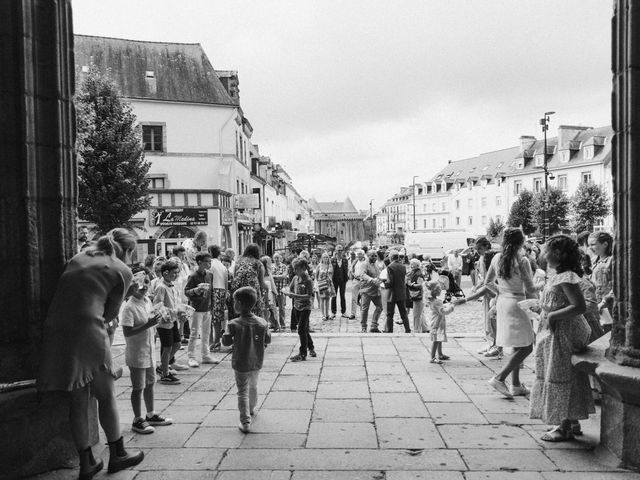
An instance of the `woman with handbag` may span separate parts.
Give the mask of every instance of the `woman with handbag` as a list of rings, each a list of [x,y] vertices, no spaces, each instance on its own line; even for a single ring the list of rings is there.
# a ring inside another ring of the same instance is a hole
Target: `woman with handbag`
[[[315,270],[315,274],[320,302],[320,306],[323,321],[329,319],[330,309],[330,301],[332,297],[335,297],[335,291],[332,280],[333,270],[328,253],[324,252],[321,257],[320,262]]]
[[[425,330],[423,324],[423,313],[424,307],[423,290],[424,278],[420,262],[416,257],[410,260],[409,265],[410,269],[406,277],[406,283],[413,309],[413,326],[412,330],[416,333],[421,333]]]

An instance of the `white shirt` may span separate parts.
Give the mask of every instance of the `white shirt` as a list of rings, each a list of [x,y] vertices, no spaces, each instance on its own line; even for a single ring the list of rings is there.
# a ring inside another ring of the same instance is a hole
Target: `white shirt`
[[[461,256],[460,255],[456,256],[452,254],[453,255],[449,255],[447,260],[449,271],[453,272],[462,270],[463,260]]]
[[[212,284],[212,288],[219,289],[227,289],[228,283],[228,270],[222,263],[219,259],[215,258],[216,259],[212,259],[210,272],[211,272],[213,277]]]

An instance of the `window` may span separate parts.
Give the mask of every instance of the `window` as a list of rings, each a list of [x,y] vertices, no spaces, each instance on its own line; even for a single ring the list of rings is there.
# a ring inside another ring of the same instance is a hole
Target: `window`
[[[158,178],[150,178],[149,181],[149,188],[152,189],[164,189],[165,187],[165,179],[160,177]]]
[[[473,225],[473,218],[474,217],[470,216],[468,218],[468,225]]]
[[[591,183],[592,181],[591,171],[586,171],[588,172],[582,172],[581,174],[582,182],[585,183]]]
[[[535,156],[535,166],[538,167],[543,167],[544,165],[544,156],[543,154],[539,154]]]
[[[441,204],[441,210],[444,211],[446,210],[446,203],[444,202],[442,203]]]
[[[432,219],[432,228],[435,229],[436,229],[436,219],[434,219],[436,218]]]
[[[487,216],[483,215],[481,218],[481,223],[482,225],[486,225],[487,223]]]
[[[487,207],[487,199],[486,197],[482,197],[481,200],[481,207],[483,207],[483,208]]]
[[[502,177],[498,177],[496,181],[496,183],[497,187],[501,187],[502,183]]]
[[[570,154],[571,154],[570,150],[563,150],[561,156],[561,160],[560,158],[561,163],[568,163],[570,159]]]
[[[523,169],[524,167],[524,159],[518,159],[516,163],[516,169]]]
[[[468,199],[468,208],[472,208],[473,206],[473,199]]]
[[[567,175],[559,175],[557,184],[558,188],[562,191],[568,191]]]
[[[144,148],[145,151],[156,151],[160,152],[164,151],[163,144],[163,125],[142,125],[143,138]]]
[[[423,222],[423,228],[425,228],[426,230],[427,226],[427,219],[424,219]]]
[[[514,181],[514,195],[518,195],[521,193],[522,187],[522,182],[518,180]]]
[[[460,217],[456,217],[456,225],[459,226],[460,224]]]
[[[542,189],[542,179],[540,178],[535,178],[533,181],[533,189],[535,193],[540,193],[540,192]]]
[[[496,206],[500,206],[502,205],[502,201],[501,196],[496,196]]]
[[[456,200],[455,203],[456,209],[459,209],[460,207],[460,200]]]
[[[422,207],[423,205],[423,212],[426,212],[427,210],[427,204],[423,204]]]
[[[433,203],[432,204],[432,211],[435,212],[437,207],[435,202]]]
[[[589,146],[584,147],[584,159],[588,160],[593,159],[594,155],[594,147],[593,145],[589,145]]]
[[[442,218],[442,227],[443,229],[446,228],[446,218]]]

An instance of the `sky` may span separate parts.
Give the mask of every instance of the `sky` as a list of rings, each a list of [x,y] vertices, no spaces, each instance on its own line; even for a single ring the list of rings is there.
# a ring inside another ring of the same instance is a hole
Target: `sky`
[[[296,189],[305,198],[315,197],[319,202],[342,201],[348,194],[358,209],[368,209],[372,200],[374,212],[402,186],[429,180],[449,162],[515,146],[521,134],[542,137],[538,121],[546,111],[556,111],[550,120],[549,137],[555,137],[558,125],[606,126],[611,124],[611,28],[612,2],[604,0],[235,0],[134,0],[73,0],[74,33],[154,41],[201,43],[215,70],[238,70],[241,107],[254,128],[252,140],[265,155],[288,170]]]

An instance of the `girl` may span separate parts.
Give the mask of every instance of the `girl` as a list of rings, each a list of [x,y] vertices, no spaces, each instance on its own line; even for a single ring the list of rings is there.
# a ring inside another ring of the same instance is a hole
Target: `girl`
[[[593,272],[591,278],[595,286],[597,301],[599,310],[602,314],[603,326],[605,332],[611,331],[611,314],[614,300],[613,293],[612,251],[613,245],[613,239],[611,235],[605,232],[595,232],[590,234],[588,239],[589,247],[597,257],[592,268]]]
[[[413,311],[413,325],[412,330],[416,333],[423,333],[423,323],[422,318],[424,306],[423,291],[424,280],[420,262],[417,258],[412,258],[409,263],[410,265],[410,269],[406,277],[406,283],[412,303]]]
[[[324,252],[321,256],[320,261],[315,271],[315,277],[317,282],[318,288],[319,302],[323,320],[328,320],[329,318],[330,299],[335,296],[335,291],[332,280],[333,270],[328,253]]]
[[[275,296],[276,288],[272,273],[272,265],[271,258],[267,256],[260,257],[264,268],[264,282],[266,287],[265,294],[265,308],[263,317],[268,323],[271,329],[275,332],[279,331],[278,312]]]
[[[441,364],[443,360],[449,360],[450,357],[442,354],[442,342],[447,342],[446,329],[446,321],[445,316],[453,311],[454,307],[452,304],[444,305],[442,301],[439,297],[442,291],[440,282],[435,280],[428,283],[429,297],[430,331],[432,343],[431,354],[431,363]]]
[[[577,243],[566,235],[557,235],[550,238],[546,245],[546,256],[548,267],[554,269],[556,274],[550,278],[543,292],[541,302],[542,309],[541,322],[535,356],[536,364],[536,378],[531,395],[531,404],[530,417],[544,420],[547,424],[558,425],[541,437],[543,441],[557,442],[569,440],[580,433],[579,420],[588,418],[588,414],[595,412],[588,376],[574,369],[571,362],[571,355],[585,348],[591,334],[591,329],[582,314],[586,311],[585,300],[579,285],[582,272],[580,264],[580,253]]]

